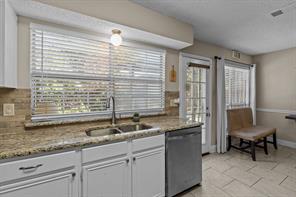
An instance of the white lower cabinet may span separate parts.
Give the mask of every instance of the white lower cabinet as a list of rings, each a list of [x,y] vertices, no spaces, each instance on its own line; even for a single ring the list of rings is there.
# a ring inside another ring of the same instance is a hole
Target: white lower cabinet
[[[129,169],[125,159],[120,159],[118,160],[114,160],[100,163],[83,167],[83,196],[92,197],[128,197],[128,175]]]
[[[82,160],[83,164],[82,171],[82,189],[83,197],[129,197],[129,184],[128,182],[129,178],[129,170],[128,147],[128,142],[121,142],[119,143],[110,144],[97,147],[89,148],[82,150]]]
[[[116,143],[82,150],[83,173],[82,184],[83,197],[161,197],[165,196],[165,139],[163,134],[156,136],[132,140],[133,141]]]
[[[75,181],[76,175],[72,172],[64,172],[62,173],[58,173],[40,177],[38,178],[34,178],[19,182],[0,187],[0,196],[3,197],[55,197],[53,196],[60,197],[77,197],[78,191],[75,186]]]
[[[132,175],[132,179],[133,197],[161,197],[165,195],[165,169],[164,148],[154,150],[146,151],[137,154],[133,156]]]
[[[21,160],[0,164],[0,197],[51,197],[55,196],[60,197],[78,197],[79,188],[78,185],[79,171],[77,168],[79,160],[78,153],[72,151],[70,152],[62,153]]]
[[[161,197],[165,196],[165,139],[163,134],[156,136],[115,143],[83,149],[77,152],[73,151],[8,162],[4,163],[0,163],[0,197],[100,197]]]

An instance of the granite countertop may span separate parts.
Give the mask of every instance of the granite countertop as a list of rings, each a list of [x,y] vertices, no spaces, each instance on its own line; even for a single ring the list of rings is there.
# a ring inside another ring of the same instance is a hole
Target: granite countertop
[[[150,136],[172,131],[184,128],[188,128],[201,125],[201,123],[192,123],[175,116],[163,116],[159,117],[149,117],[141,119],[141,123],[152,125],[150,126],[161,128],[156,131],[139,131],[96,137],[90,137],[86,135],[85,130],[92,127],[105,128],[111,126],[109,122],[96,123],[98,125],[91,124],[90,126],[78,127],[76,129],[56,126],[51,128],[41,129],[34,129],[17,131],[13,131],[9,133],[0,135],[0,160],[4,159],[8,159],[35,154],[60,150],[74,148],[72,149],[93,145],[97,145],[114,142]],[[131,120],[120,120],[119,124],[131,123]]]

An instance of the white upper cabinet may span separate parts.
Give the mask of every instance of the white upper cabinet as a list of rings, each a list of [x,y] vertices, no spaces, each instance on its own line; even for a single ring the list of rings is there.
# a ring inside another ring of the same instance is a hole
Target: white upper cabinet
[[[11,6],[9,0],[0,0],[0,87],[17,88],[17,16],[14,10]]]

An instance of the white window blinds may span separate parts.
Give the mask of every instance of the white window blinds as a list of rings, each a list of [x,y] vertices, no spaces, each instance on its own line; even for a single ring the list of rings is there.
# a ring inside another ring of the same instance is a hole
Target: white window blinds
[[[226,109],[241,107],[246,107],[250,106],[250,68],[247,66],[240,66],[226,62],[225,67],[225,93]]]
[[[156,113],[164,110],[164,85],[165,77],[164,73],[165,55],[165,51],[128,46],[115,47],[108,43],[86,36],[73,36],[69,33],[56,33],[47,29],[31,26],[31,78],[32,100],[32,119],[55,118],[72,116],[91,115],[97,114],[102,115],[106,115],[110,113],[109,109],[106,109],[106,101],[109,96],[114,96],[116,101],[116,110],[122,114],[135,112],[146,113]]]

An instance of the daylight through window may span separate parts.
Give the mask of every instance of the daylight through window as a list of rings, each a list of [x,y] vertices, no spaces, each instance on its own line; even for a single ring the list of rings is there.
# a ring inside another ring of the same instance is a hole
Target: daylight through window
[[[109,96],[114,96],[116,100],[116,108],[119,113],[130,113],[134,112],[147,113],[155,113],[163,111],[164,107],[164,85],[165,77],[164,73],[165,51],[161,50],[147,48],[128,46],[115,47],[108,43],[85,36],[78,36],[75,34],[58,33],[50,30],[32,26],[31,29],[31,78],[32,100],[32,119],[55,118],[63,116],[100,115],[106,115],[110,113],[109,109],[106,109],[106,101]]]

